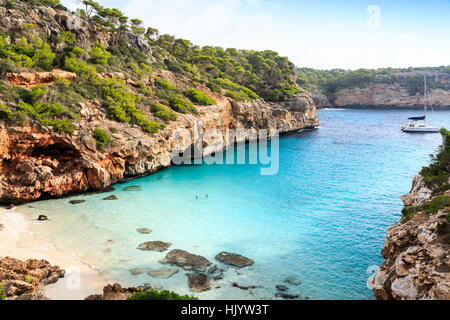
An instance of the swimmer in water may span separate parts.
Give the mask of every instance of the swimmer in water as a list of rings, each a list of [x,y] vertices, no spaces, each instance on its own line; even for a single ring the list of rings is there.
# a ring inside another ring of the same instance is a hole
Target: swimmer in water
[[[208,198],[208,194],[206,194],[206,198]]]
[[[196,195],[196,199],[198,199],[198,195]]]

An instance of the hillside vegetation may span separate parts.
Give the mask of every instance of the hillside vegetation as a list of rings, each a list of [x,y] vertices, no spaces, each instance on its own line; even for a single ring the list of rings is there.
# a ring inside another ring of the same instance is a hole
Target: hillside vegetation
[[[423,94],[424,82],[423,73],[431,74],[444,73],[450,78],[450,66],[443,66],[439,67],[410,68],[402,69],[389,68],[371,69],[360,69],[352,71],[339,69],[327,70],[319,70],[308,68],[300,68],[296,71],[298,75],[297,82],[299,86],[308,90],[317,88],[325,94],[330,97],[337,92],[344,89],[363,88],[370,84],[378,83],[387,84],[399,84],[408,89],[409,95],[414,95],[418,93]],[[429,89],[439,89],[450,90],[450,86],[449,82],[445,83],[429,76],[428,83]]]
[[[73,82],[57,77],[51,86],[40,86],[30,89],[11,85],[5,80],[0,80],[0,118],[20,124],[33,119],[60,132],[70,133],[74,131],[73,121],[79,118],[80,105],[88,101],[99,100],[111,119],[140,126],[146,132],[153,134],[178,117],[177,113],[199,114],[195,105],[212,105],[217,103],[211,96],[197,88],[199,84],[204,84],[212,90],[236,100],[253,100],[261,98],[275,102],[287,100],[299,91],[294,65],[285,57],[280,57],[276,52],[229,49],[218,47],[199,47],[186,40],[164,34],[160,36],[157,29],[143,27],[143,21],[126,17],[120,10],[101,7],[96,1],[82,1],[84,8],[75,13],[87,30],[96,30],[87,35],[67,30],[51,30],[50,34],[43,33],[39,22],[0,28],[0,79],[5,79],[7,73],[29,71],[50,71],[54,69],[61,69],[76,73],[77,77]],[[27,16],[46,7],[69,12],[58,0],[5,0],[0,2],[0,6]],[[153,76],[159,70],[169,70],[187,77],[190,88],[182,90],[168,80]],[[101,76],[120,72],[124,77],[117,79]],[[100,39],[91,41],[93,34]]]

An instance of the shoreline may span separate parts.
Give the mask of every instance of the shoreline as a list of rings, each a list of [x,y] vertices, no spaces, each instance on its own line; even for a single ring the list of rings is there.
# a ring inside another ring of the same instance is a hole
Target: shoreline
[[[60,249],[52,242],[38,238],[33,232],[29,231],[29,227],[30,223],[17,209],[7,210],[0,208],[0,224],[2,227],[0,230],[0,242],[3,244],[0,247],[0,257],[4,257],[8,256],[23,260],[32,259],[44,259],[48,261],[53,265],[57,265],[66,271],[65,277],[60,279],[55,283],[40,288],[40,290],[48,299],[55,300],[83,300],[89,295],[102,293],[104,286],[108,284],[107,278],[93,267],[80,260],[75,254],[71,254]]]

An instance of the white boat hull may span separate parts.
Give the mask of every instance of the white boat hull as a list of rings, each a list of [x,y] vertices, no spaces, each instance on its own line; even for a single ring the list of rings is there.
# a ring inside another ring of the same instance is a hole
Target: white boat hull
[[[405,132],[439,132],[440,130],[441,129],[437,127],[433,127],[429,126],[431,127],[402,127],[402,131]]]

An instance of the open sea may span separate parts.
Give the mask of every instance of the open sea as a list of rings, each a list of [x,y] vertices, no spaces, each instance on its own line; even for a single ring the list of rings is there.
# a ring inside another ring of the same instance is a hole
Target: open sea
[[[128,271],[133,268],[155,268],[168,267],[157,262],[168,252],[141,251],[136,248],[142,242],[156,240],[172,242],[170,249],[181,249],[204,256],[226,270],[222,280],[212,281],[212,290],[194,295],[202,299],[275,299],[276,285],[283,284],[289,287],[287,293],[297,295],[302,299],[375,299],[366,281],[383,259],[380,253],[384,242],[386,228],[400,220],[402,206],[400,196],[410,191],[413,176],[429,161],[429,154],[435,152],[441,142],[440,134],[409,134],[400,132],[400,126],[409,116],[421,116],[421,110],[326,109],[317,111],[322,125],[319,129],[282,137],[279,143],[279,171],[276,175],[262,176],[258,165],[192,165],[171,167],[150,176],[115,185],[115,192],[44,201],[23,205],[18,208],[32,224],[32,230],[40,237],[51,240],[59,248],[71,253],[77,253],[81,259],[99,269],[110,281],[119,282],[124,286],[135,286],[144,284],[159,285],[182,294],[190,293],[187,283],[186,271],[182,270],[168,279],[155,279],[146,274],[134,276]],[[213,258],[221,251],[235,252],[255,260],[255,265],[241,269],[223,265]],[[436,111],[436,125],[450,127],[450,111]],[[302,282],[298,286],[282,283],[286,277],[294,277]],[[152,234],[145,235],[135,231],[142,227],[152,228]],[[242,286],[258,286],[254,289],[242,290],[232,286],[233,281]],[[48,215],[51,220],[44,222],[35,221],[39,214]],[[125,186],[140,185],[139,191],[124,191]],[[118,201],[105,201],[101,199],[113,194],[118,197]],[[85,203],[71,205],[68,200],[85,199]],[[254,143],[236,148],[255,148]]]

